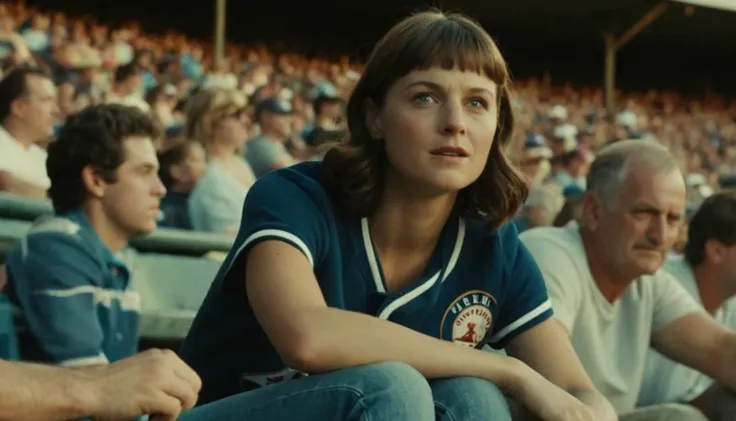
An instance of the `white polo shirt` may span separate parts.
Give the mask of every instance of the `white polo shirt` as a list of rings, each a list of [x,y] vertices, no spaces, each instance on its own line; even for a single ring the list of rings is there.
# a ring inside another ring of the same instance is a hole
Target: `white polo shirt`
[[[525,232],[520,237],[537,262],[543,274],[556,317],[569,331],[574,349],[595,386],[612,404],[619,414],[634,410],[641,387],[646,358],[653,333],[665,327],[685,315],[700,309],[687,292],[667,273],[661,270],[653,275],[641,277],[633,282],[616,302],[610,304],[599,290],[591,275],[578,226],[574,221],[562,228],[549,227],[533,229]]]
[[[638,405],[650,405],[668,403],[689,402],[700,396],[713,384],[714,380],[704,374],[671,360],[651,348],[647,357],[644,385],[638,400]],[[672,275],[702,308],[702,303],[694,274],[689,263],[679,256],[669,258],[663,269]],[[732,299],[726,302],[712,315],[716,321],[732,329],[736,329],[736,301]]]
[[[10,172],[14,177],[44,189],[50,188],[50,180],[47,175],[46,166],[47,155],[46,151],[34,144],[26,148],[8,132],[4,128],[0,127],[0,170]]]

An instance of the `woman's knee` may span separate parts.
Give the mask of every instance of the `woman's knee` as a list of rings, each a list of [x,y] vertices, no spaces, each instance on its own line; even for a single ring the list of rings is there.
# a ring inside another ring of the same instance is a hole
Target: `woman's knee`
[[[439,419],[443,421],[458,421],[482,419],[487,419],[495,421],[508,421],[512,419],[509,405],[502,391],[493,383],[483,379],[472,377],[459,377],[435,381],[430,383]]]
[[[363,366],[352,369],[356,388],[361,393],[357,409],[370,415],[368,419],[386,419],[423,420],[434,419],[434,406],[431,389],[425,377],[414,368],[406,364],[394,362],[387,362]]]

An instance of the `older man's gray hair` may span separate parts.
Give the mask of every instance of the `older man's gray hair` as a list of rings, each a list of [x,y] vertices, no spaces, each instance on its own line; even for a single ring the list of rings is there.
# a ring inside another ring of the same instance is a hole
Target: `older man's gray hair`
[[[620,188],[627,178],[629,166],[634,162],[645,164],[659,174],[668,174],[679,169],[678,160],[665,146],[653,140],[628,140],[615,143],[602,149],[590,167],[586,182],[588,191],[594,194],[608,206],[613,206],[619,194]]]

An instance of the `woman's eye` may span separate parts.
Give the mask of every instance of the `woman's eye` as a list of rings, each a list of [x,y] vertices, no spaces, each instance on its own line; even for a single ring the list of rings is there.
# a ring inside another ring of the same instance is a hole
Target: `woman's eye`
[[[468,103],[471,107],[476,108],[482,108],[487,109],[488,105],[487,101],[481,98],[473,98],[468,101]]]
[[[428,93],[420,93],[416,95],[413,98],[415,102],[424,103],[430,103],[434,102],[434,99],[432,95]]]

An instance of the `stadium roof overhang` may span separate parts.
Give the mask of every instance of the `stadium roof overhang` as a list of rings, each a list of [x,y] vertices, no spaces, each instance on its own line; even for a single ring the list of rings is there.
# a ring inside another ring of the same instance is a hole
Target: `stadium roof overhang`
[[[729,11],[736,11],[736,1],[732,0],[672,0],[672,1],[698,6],[707,7]]]
[[[678,45],[686,45],[721,52],[736,50],[736,39],[733,35],[736,19],[736,10],[736,0],[531,0],[497,1],[479,4],[478,0],[458,0],[446,2],[473,12],[488,28],[501,28],[515,26],[517,31],[540,32],[559,41],[578,42],[582,39],[605,43],[606,74],[605,79],[607,108],[613,112],[613,95],[615,84],[616,53],[634,38]]]

